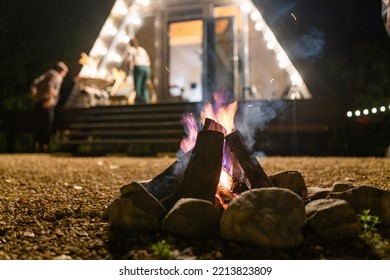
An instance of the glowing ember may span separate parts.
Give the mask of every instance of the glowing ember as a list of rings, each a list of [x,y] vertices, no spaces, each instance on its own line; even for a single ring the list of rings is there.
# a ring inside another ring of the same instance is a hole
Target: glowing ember
[[[225,168],[222,168],[220,177],[219,186],[220,186],[228,190],[232,190],[231,189],[233,185],[233,179],[232,177]]]

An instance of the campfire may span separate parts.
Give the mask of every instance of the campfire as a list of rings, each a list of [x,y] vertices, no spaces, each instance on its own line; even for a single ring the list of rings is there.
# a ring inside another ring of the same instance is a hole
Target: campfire
[[[187,131],[187,137],[180,143],[181,150],[176,161],[165,170],[150,181],[134,182],[121,188],[121,197],[108,206],[105,215],[111,225],[126,228],[131,231],[147,231],[162,228],[169,231],[178,231],[182,234],[192,237],[203,237],[217,234],[220,227],[219,222],[223,220],[222,213],[229,213],[231,202],[249,191],[253,192],[257,189],[274,189],[275,185],[264,171],[252,150],[246,143],[244,137],[234,124],[234,119],[237,108],[237,102],[227,102],[222,95],[214,95],[213,101],[205,105],[200,115],[202,129],[198,131],[197,121],[192,114],[187,114],[182,118]],[[306,194],[306,187],[300,174],[296,172],[285,172],[277,178],[288,176],[290,183],[282,187],[298,190],[298,195],[289,190],[289,195],[295,196],[289,200],[297,202],[301,216],[300,221],[295,222],[293,228],[300,230],[304,223],[304,207],[300,195]],[[302,236],[293,229],[294,238],[286,238],[289,242],[287,248],[302,240]],[[179,214],[172,215],[175,211],[179,208]],[[182,211],[189,211],[188,215],[180,212]],[[286,210],[292,211],[287,205]],[[280,227],[276,222],[274,226]]]
[[[237,102],[226,103],[222,95],[214,95],[214,102],[205,105],[201,114],[202,130],[198,131],[197,121],[192,114],[188,114],[183,117],[183,123],[185,124],[188,136],[182,140],[180,147],[182,156],[168,169],[149,182],[147,189],[159,199],[168,211],[180,198],[195,198],[207,200],[214,203],[216,207],[222,207],[226,209],[232,198],[247,190],[264,187],[273,187],[272,183],[263,170],[250,148],[245,142],[244,137],[234,125],[234,118],[237,108]],[[172,182],[169,178],[175,178]]]
[[[383,218],[383,224],[390,224],[390,210],[387,204],[390,198],[390,192],[367,186],[356,186],[345,184],[335,184],[332,190],[324,190],[314,193],[313,187],[309,192],[301,173],[293,170],[282,171],[275,174],[267,175],[239,129],[235,127],[234,120],[238,102],[228,102],[220,95],[215,95],[213,101],[205,105],[200,115],[202,130],[198,130],[198,122],[192,114],[187,114],[182,118],[187,130],[187,137],[180,143],[181,150],[175,162],[151,180],[131,183],[120,188],[120,195],[104,210],[104,216],[113,228],[119,228],[130,233],[147,232],[162,230],[191,238],[202,238],[212,236],[243,243],[278,248],[295,248],[303,242],[303,229],[306,228],[322,238],[346,238],[359,236],[360,227],[356,217],[364,209],[372,209],[375,214]]]

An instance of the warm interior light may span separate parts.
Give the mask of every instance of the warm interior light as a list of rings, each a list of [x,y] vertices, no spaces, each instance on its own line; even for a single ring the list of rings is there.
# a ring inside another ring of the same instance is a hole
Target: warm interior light
[[[139,3],[144,6],[148,6],[150,4],[150,0],[138,0],[138,4]]]

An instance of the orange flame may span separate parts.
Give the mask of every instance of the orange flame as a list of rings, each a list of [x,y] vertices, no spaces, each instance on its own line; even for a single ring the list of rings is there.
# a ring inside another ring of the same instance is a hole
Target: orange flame
[[[180,148],[185,154],[189,151],[194,147],[196,140],[198,132],[198,127],[195,119],[193,115],[191,114],[186,114],[182,117],[182,121],[185,127],[187,133],[187,137],[182,139],[182,140],[180,144]]]
[[[238,106],[237,100],[228,104],[223,93],[214,93],[213,98],[214,103],[208,103],[204,106],[200,116],[202,124],[204,124],[206,118],[212,119],[222,125],[226,130],[227,135],[234,130],[234,119]],[[183,116],[182,120],[186,128],[187,134],[188,136],[181,141],[180,147],[182,151],[186,153],[194,147],[198,133],[198,129],[195,118],[191,113]],[[233,169],[231,157],[229,150],[226,146],[224,146],[223,155],[223,161],[220,178],[219,185],[221,187],[226,191],[231,191],[233,184],[233,180],[232,175]]]
[[[232,103],[214,108],[210,102],[205,105],[201,114],[201,120],[203,124],[205,120],[207,118],[212,119],[220,124],[226,129],[227,133],[228,134],[232,132],[234,128],[234,118],[237,108],[237,101],[232,102]]]
[[[231,189],[233,185],[233,179],[231,175],[229,173],[225,168],[222,168],[219,182],[219,186],[220,186],[228,190],[232,190]]]

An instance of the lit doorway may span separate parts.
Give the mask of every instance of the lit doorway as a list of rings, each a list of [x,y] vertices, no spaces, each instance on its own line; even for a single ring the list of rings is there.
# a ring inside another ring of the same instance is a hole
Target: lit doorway
[[[208,101],[214,91],[224,92],[233,97],[236,95],[237,64],[237,60],[234,30],[234,17],[224,17],[222,18],[204,19],[185,21],[171,22],[168,27],[169,33],[169,92],[172,97],[178,98],[184,101],[193,102]]]
[[[169,92],[171,96],[190,102],[197,102],[202,101],[202,57],[203,53],[202,49],[203,33],[203,20],[192,20],[190,21],[173,22],[169,24]]]

